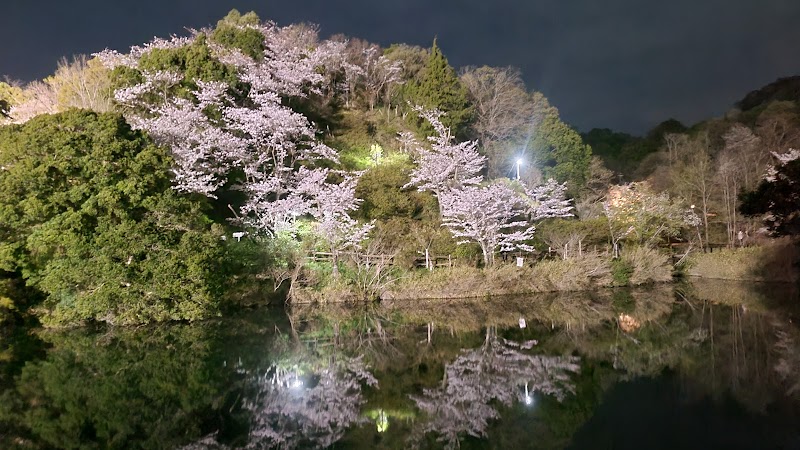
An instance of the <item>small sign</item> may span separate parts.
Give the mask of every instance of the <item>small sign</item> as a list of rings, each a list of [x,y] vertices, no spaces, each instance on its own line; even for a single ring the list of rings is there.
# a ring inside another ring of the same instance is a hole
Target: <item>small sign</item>
[[[516,266],[519,267],[523,267],[524,259],[523,257],[517,257],[516,260]]]

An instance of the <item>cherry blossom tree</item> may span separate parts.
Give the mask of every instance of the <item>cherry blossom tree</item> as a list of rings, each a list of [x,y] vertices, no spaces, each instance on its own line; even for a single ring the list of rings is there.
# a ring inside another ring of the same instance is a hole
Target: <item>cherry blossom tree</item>
[[[177,190],[214,197],[224,185],[245,192],[246,199],[239,209],[236,219],[242,224],[272,235],[292,228],[296,218],[312,213],[313,200],[298,187],[312,171],[321,171],[313,178],[324,182],[328,173],[317,167],[322,160],[337,162],[336,152],[319,141],[314,125],[304,115],[288,107],[283,99],[304,96],[311,92],[319,92],[326,63],[335,64],[336,43],[318,43],[313,27],[281,27],[269,23],[262,25],[235,25],[244,28],[256,28],[264,37],[264,57],[255,58],[203,39],[213,57],[236,72],[237,84],[191,79],[185,73],[141,71],[139,65],[144,56],[156,49],[177,49],[198,43],[207,32],[198,32],[191,38],[156,39],[142,47],[134,47],[125,55],[112,51],[101,52],[98,57],[109,67],[123,66],[140,71],[143,82],[116,91],[116,101],[126,106],[133,125],[146,130],[159,142],[171,147],[176,163],[174,185]],[[187,98],[177,88],[196,86]],[[344,220],[345,215],[337,212],[333,217]]]
[[[404,148],[409,148],[416,156],[417,167],[411,172],[410,181],[406,186],[416,186],[421,191],[430,190],[437,196],[443,223],[456,238],[464,238],[458,243],[477,242],[481,247],[485,266],[492,266],[494,251],[534,250],[524,242],[531,240],[536,229],[531,222],[552,217],[565,217],[571,215],[570,201],[565,199],[566,186],[551,180],[546,184],[530,188],[523,184],[524,196],[505,184],[496,183],[485,186],[479,186],[483,179],[481,173],[485,167],[486,158],[477,152],[477,141],[455,143],[449,128],[444,126],[440,119],[442,112],[415,107],[416,111],[431,124],[435,132],[429,139],[431,143],[430,148],[421,147],[408,133],[401,134],[400,141]]]
[[[533,248],[524,243],[533,238],[535,227],[528,222],[526,214],[528,210],[521,196],[505,184],[492,184],[487,186],[468,186],[461,189],[453,189],[442,192],[439,197],[443,218],[443,223],[456,238],[463,238],[458,244],[474,242],[479,244],[483,253],[484,266],[488,267],[492,265],[495,251],[511,251],[518,249],[531,252]]]
[[[548,218],[563,217],[573,216],[572,212],[573,208],[571,200],[566,198],[566,183],[559,183],[552,179],[550,179],[544,184],[532,187],[524,184],[526,200],[530,211],[530,220],[536,221]]]
[[[326,243],[332,255],[334,277],[338,277],[338,263],[341,252],[351,249],[358,250],[373,227],[372,223],[362,224],[351,218],[348,213],[356,210],[362,200],[355,198],[355,190],[358,180],[356,175],[344,173],[338,173],[344,179],[337,184],[325,182],[330,173],[325,169],[313,171],[301,168],[298,174],[302,180],[298,186],[297,192],[308,197],[311,205],[310,213],[316,220],[315,228],[318,234]]]
[[[492,266],[495,251],[507,252],[515,250],[532,251],[532,247],[525,243],[533,238],[535,230],[534,222],[547,218],[571,216],[572,207],[569,200],[564,198],[566,186],[551,180],[546,184],[530,188],[524,185],[525,195],[521,195],[506,184],[497,183],[486,186],[468,186],[462,189],[454,189],[443,192],[440,196],[440,203],[444,224],[456,238],[465,238],[458,243],[477,242],[481,247],[485,267]]]
[[[458,189],[479,184],[483,179],[482,174],[486,158],[477,152],[477,141],[470,141],[455,143],[449,127],[444,126],[440,119],[443,113],[437,110],[429,110],[417,106],[413,109],[433,126],[435,134],[429,137],[430,148],[424,147],[417,142],[410,139],[409,134],[403,134],[401,138],[404,146],[410,146],[415,156],[417,167],[411,171],[410,180],[406,187],[415,186],[421,191],[431,191],[440,201],[440,213],[442,192],[452,189]]]

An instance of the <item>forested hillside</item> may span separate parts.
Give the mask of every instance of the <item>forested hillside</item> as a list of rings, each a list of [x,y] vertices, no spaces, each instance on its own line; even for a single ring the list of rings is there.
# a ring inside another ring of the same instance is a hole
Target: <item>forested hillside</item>
[[[583,135],[596,154],[625,181],[646,181],[656,189],[684,199],[703,213],[703,232],[706,240],[733,246],[765,235],[757,232],[764,226],[759,216],[749,219],[741,215],[742,196],[757,189],[769,171],[785,166],[792,159],[790,150],[800,147],[800,93],[797,89],[797,76],[783,79],[748,94],[723,117],[714,118],[686,127],[673,120],[664,122],[642,138],[606,130],[595,129]],[[752,214],[767,212],[769,202],[783,199],[760,197],[761,208],[752,206],[755,197],[749,196],[747,211]],[[799,209],[796,200],[793,208]]]
[[[149,42],[122,52],[107,50],[62,61],[53,76],[24,85],[0,83],[0,134],[0,268],[6,292],[22,280],[47,298],[33,309],[46,322],[57,325],[96,321],[119,323],[202,319],[243,303],[265,301],[271,294],[292,299],[378,298],[415,267],[419,258],[432,270],[438,254],[465,267],[494,267],[499,256],[579,258],[592,269],[570,268],[602,285],[659,280],[670,277],[664,254],[651,265],[660,275],[636,277],[637,262],[669,236],[706,247],[710,242],[735,246],[756,238],[761,222],[743,217],[739,194],[758,190],[768,170],[779,176],[792,157],[779,157],[800,140],[799,105],[782,94],[748,95],[748,107],[688,128],[671,119],[641,138],[599,129],[582,135],[561,120],[557,109],[540,93],[524,84],[520,73],[511,67],[451,67],[434,39],[430,48],[397,44],[384,48],[354,37],[336,35],[324,40],[311,24],[280,26],[234,10],[212,27]],[[0,291],[0,308],[15,309],[17,305]],[[561,289],[552,281],[535,289]],[[626,263],[610,266],[605,254]]]

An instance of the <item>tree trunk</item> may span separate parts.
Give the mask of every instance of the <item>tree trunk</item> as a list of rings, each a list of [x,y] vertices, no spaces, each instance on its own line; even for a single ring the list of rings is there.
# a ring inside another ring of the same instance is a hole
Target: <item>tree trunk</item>
[[[334,250],[333,252],[332,250],[332,276],[333,280],[338,280],[339,278],[338,261],[338,252]]]
[[[703,204],[703,214],[704,234],[705,242],[707,246],[711,244],[709,244],[708,219],[708,209],[707,200],[705,196],[704,196],[702,200]]]
[[[492,252],[491,251],[486,244],[482,243],[481,244],[481,248],[483,253],[484,263],[484,267],[487,268],[492,266],[493,260],[492,256],[493,256]]]

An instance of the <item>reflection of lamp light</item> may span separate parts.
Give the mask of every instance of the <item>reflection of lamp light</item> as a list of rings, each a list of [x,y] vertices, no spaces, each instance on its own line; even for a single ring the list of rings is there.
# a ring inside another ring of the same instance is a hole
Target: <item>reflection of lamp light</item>
[[[380,433],[386,432],[388,428],[389,424],[388,417],[384,411],[380,409],[378,416],[376,420],[377,431]]]
[[[302,378],[301,380],[298,376],[296,371],[294,374],[294,379],[289,382],[288,384],[289,388],[294,389],[298,389],[302,388],[304,384]]]
[[[524,400],[526,405],[530,405],[533,403],[533,399],[531,395],[529,394],[528,389],[528,384],[526,381],[525,386],[525,395]]]

